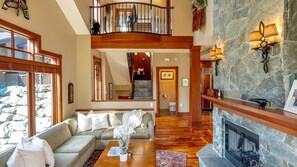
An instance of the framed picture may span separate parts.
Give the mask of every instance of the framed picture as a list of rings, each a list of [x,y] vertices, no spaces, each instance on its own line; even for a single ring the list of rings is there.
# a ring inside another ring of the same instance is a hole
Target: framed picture
[[[285,110],[289,112],[291,112],[295,114],[297,114],[297,81],[296,79],[293,83],[293,84],[289,93],[289,95],[286,102],[284,109]]]
[[[111,83],[109,83],[109,100],[112,100],[113,98],[113,84]]]
[[[68,104],[70,104],[74,102],[74,88],[73,83],[69,83],[68,86]]]
[[[182,86],[184,87],[188,87],[189,86],[189,82],[188,78],[183,78],[182,81]]]
[[[161,80],[173,80],[174,78],[174,72],[172,71],[161,71]]]

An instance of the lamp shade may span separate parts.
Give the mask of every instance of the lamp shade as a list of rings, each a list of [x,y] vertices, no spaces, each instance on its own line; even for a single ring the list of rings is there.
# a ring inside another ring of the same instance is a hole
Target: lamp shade
[[[260,41],[261,37],[260,31],[253,31],[250,33],[249,40],[250,42],[259,41]]]
[[[216,48],[216,55],[222,55],[223,53],[222,52],[222,48]]]
[[[210,56],[212,57],[216,55],[216,50],[210,50]]]
[[[265,25],[264,37],[266,38],[279,35],[277,29],[276,24],[270,24],[266,26]]]

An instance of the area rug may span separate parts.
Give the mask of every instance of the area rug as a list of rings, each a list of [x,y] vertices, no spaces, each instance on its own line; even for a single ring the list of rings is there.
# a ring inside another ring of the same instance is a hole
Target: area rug
[[[164,150],[157,150],[156,153],[156,166],[159,167],[186,167],[187,165],[187,154],[183,153],[170,151]],[[84,166],[85,167],[93,167],[95,164],[98,158],[99,158],[103,151],[97,151],[96,149],[87,161]]]
[[[187,154],[183,153],[170,151],[164,150],[157,150],[156,153],[156,159],[157,163],[156,166],[159,167],[186,167],[187,165]]]
[[[95,150],[87,161],[84,165],[84,167],[93,167],[98,159],[102,153],[104,151],[101,151]]]

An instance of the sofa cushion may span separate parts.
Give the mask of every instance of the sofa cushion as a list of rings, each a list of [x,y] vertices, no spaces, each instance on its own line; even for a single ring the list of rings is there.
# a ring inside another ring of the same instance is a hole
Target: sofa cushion
[[[73,136],[66,141],[65,143],[56,149],[55,148],[54,153],[79,153],[80,156],[85,153],[85,152],[95,141],[95,137],[90,135],[86,135],[82,136]]]
[[[56,153],[54,154],[55,160],[55,167],[73,167],[78,163],[79,159],[79,154],[77,153]]]
[[[95,136],[96,140],[101,139],[101,134],[106,130],[104,129],[97,129],[99,130],[91,131],[92,130],[77,133],[77,135],[81,136],[82,135],[90,135]]]
[[[109,113],[108,116],[109,114],[108,118],[110,127],[114,128],[118,126],[122,125],[122,119],[123,113]]]
[[[149,130],[146,128],[137,128],[135,129],[134,129],[136,133],[132,134],[131,139],[149,139],[150,137]]]
[[[101,139],[104,140],[109,140],[114,139],[113,136],[113,134],[114,128],[109,128],[105,130],[101,135]]]
[[[77,124],[78,126],[77,120],[77,116],[75,115],[65,120],[64,122],[67,124],[72,136],[76,135],[77,133]]]
[[[36,136],[47,141],[47,142],[51,147],[54,150],[64,143],[66,141],[71,137],[71,134],[69,129],[66,123],[64,122],[57,124],[51,127],[47,130],[46,131],[41,133],[42,134],[37,134]]]

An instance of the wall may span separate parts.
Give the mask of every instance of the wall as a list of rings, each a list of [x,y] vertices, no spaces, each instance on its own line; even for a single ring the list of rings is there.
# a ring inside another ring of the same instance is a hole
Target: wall
[[[172,24],[172,36],[193,36],[192,27],[192,9],[191,0],[172,0],[172,5],[174,8],[172,11],[172,19],[173,17]]]
[[[29,9],[30,20],[25,19],[21,11],[19,16],[16,16],[16,10],[12,9],[4,10],[0,10],[0,15],[2,19],[9,22],[19,26],[23,28],[38,34],[42,36],[42,49],[52,52],[57,53],[62,55],[62,93],[63,117],[66,118],[72,115],[75,109],[77,104],[76,73],[74,69],[76,66],[76,35],[63,14],[56,2],[57,1],[33,1],[26,1]],[[67,86],[70,81],[74,84],[74,90],[75,94],[74,98],[74,103],[68,105],[68,90]]]
[[[189,87],[183,87],[181,86],[181,82],[182,78],[189,78],[190,70],[190,58],[189,53],[154,53],[152,60],[153,62],[152,66],[153,68],[153,89],[154,99],[156,99],[156,77],[156,67],[178,66],[178,94],[179,104],[176,104],[176,107],[179,107],[178,111],[181,112],[189,112]],[[170,61],[164,61],[165,58],[170,58]],[[181,108],[180,104],[181,105],[183,106]]]
[[[288,81],[289,76],[295,76],[296,72],[296,38],[293,36],[288,39],[284,38],[284,34],[291,33],[296,29],[296,20],[292,22],[296,16],[292,9],[297,4],[291,0],[264,0],[260,1],[254,0],[247,1],[239,0],[233,0],[233,4],[226,0],[218,0],[214,2],[214,40],[219,47],[223,47],[225,60],[221,61],[219,67],[219,75],[215,79],[215,88],[219,88],[224,91],[224,95],[228,97],[246,100],[250,98],[263,98],[272,99],[276,101],[278,107],[283,107],[290,85]],[[282,41],[274,46],[270,53],[269,71],[266,75],[263,70],[261,51],[254,51],[249,43],[249,33],[258,29],[260,20],[267,24],[276,23]],[[283,21],[284,13],[291,13],[287,21]],[[287,30],[283,31],[284,23]],[[285,4],[290,7],[285,8]]]
[[[157,78],[155,79],[159,79],[159,86],[160,92],[159,96],[160,102],[160,109],[169,109],[169,102],[176,102],[176,93],[175,88],[176,76],[175,69],[161,69],[160,72],[159,76],[161,77],[162,75],[161,76],[162,71],[171,72],[173,72],[174,76],[175,77],[171,80],[163,80],[159,78]],[[166,95],[166,97],[162,96],[165,95]]]
[[[83,19],[88,29],[89,27],[90,29],[90,8],[88,7],[93,6],[93,0],[74,0],[81,15],[81,16]]]
[[[194,32],[194,39],[193,43],[194,45],[207,46],[211,46],[211,48],[214,44],[213,37],[214,26],[213,19],[213,4],[215,0],[207,0],[206,16],[205,25],[202,29],[199,30]]]

